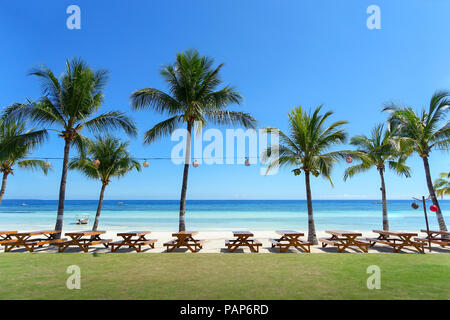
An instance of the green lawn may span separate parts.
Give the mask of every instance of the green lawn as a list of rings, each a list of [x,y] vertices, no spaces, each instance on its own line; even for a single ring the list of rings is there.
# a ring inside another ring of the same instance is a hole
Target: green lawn
[[[7,299],[274,299],[450,299],[450,255],[446,254],[287,254],[131,254],[124,253],[114,254],[40,254],[0,253],[0,299]],[[66,281],[69,276],[65,270],[70,265],[78,265],[81,269],[81,290],[70,290],[66,288]],[[369,275],[365,271],[369,265],[378,265],[381,270],[381,290],[369,290],[366,286],[366,281]]]

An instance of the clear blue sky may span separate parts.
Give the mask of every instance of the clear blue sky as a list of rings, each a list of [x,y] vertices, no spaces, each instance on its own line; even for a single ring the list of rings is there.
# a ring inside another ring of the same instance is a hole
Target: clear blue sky
[[[426,106],[432,94],[436,89],[450,89],[450,25],[448,21],[450,2],[442,0],[404,1],[334,1],[212,0],[132,1],[44,0],[4,2],[0,14],[1,63],[0,90],[0,106],[40,96],[40,87],[35,78],[25,75],[31,68],[43,62],[58,74],[63,73],[65,60],[79,55],[94,68],[108,68],[112,75],[106,90],[103,111],[120,109],[127,112],[138,122],[140,136],[132,141],[131,150],[136,157],[168,157],[174,144],[169,138],[149,146],[142,146],[142,133],[163,118],[151,112],[132,112],[128,98],[132,91],[145,87],[166,88],[158,73],[161,65],[173,62],[175,54],[188,48],[197,48],[200,52],[226,64],[222,74],[225,82],[236,86],[246,99],[241,109],[254,115],[261,127],[272,126],[287,129],[287,114],[293,106],[314,107],[322,103],[335,112],[334,120],[349,120],[347,128],[350,135],[368,133],[375,123],[386,120],[380,111],[383,103],[392,100],[418,107]],[[294,177],[287,169],[274,176],[260,176],[258,166],[216,165],[190,169],[188,199],[305,199],[304,176]],[[106,199],[179,199],[183,168],[168,161],[152,161],[149,168],[111,183],[106,192]],[[334,189],[322,178],[313,179],[313,199],[379,199],[379,177],[375,170],[358,176],[344,183],[342,177],[347,164],[339,164],[333,173]],[[19,170],[9,179],[6,198],[57,199],[62,161],[52,161],[56,169],[47,176]],[[400,178],[387,172],[388,198],[399,199],[427,193],[421,160],[414,156],[408,161],[414,172],[411,179]],[[98,182],[87,180],[76,172],[69,172],[67,199],[97,199],[100,186]],[[63,140],[52,134],[50,141],[36,152],[34,156],[63,157]],[[81,7],[82,30],[67,30],[66,25],[66,9],[72,3]],[[366,9],[372,3],[381,7],[381,30],[369,30],[366,26]],[[433,177],[449,168],[449,154],[433,151],[430,161]]]

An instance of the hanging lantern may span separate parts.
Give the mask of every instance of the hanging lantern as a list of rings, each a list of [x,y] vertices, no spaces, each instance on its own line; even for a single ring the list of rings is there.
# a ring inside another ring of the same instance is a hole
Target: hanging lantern
[[[352,163],[353,160],[351,156],[350,155],[346,157],[346,161],[348,164]]]
[[[414,209],[418,209],[419,208],[419,204],[415,202],[414,201],[411,205],[412,208]]]
[[[100,161],[97,159],[93,161],[93,165],[96,167],[98,167],[100,165]]]
[[[148,168],[149,167],[149,163],[146,159],[143,163],[143,167]]]
[[[44,163],[44,166],[48,168],[49,166],[50,168],[51,164],[47,159]]]
[[[432,205],[431,204],[430,209],[432,212],[437,212],[438,211],[438,207],[436,205]]]
[[[250,162],[249,158],[246,158],[245,162],[245,166],[250,166]]]
[[[194,160],[192,164],[194,168],[197,168],[199,165],[198,161],[196,160]]]

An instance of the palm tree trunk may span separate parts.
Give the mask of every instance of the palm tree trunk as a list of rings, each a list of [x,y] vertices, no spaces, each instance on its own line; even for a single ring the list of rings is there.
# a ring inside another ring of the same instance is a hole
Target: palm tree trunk
[[[8,173],[4,172],[3,175],[1,188],[0,195],[0,205],[2,201],[5,193],[6,188],[7,180]]]
[[[428,188],[430,196],[431,196],[432,203],[436,206],[437,206],[438,210],[436,213],[437,218],[440,230],[441,231],[447,231],[446,224],[439,205],[435,192],[432,181],[431,177],[429,164],[427,155],[426,157],[422,157],[424,165],[427,183]]]
[[[387,207],[386,192],[384,176],[383,169],[379,169],[380,176],[381,180],[381,187],[382,201],[382,205],[383,225],[383,230],[388,231],[389,229],[389,225],[387,211]]]
[[[97,210],[94,223],[93,226],[92,231],[97,231],[98,226],[99,222],[100,212],[101,214],[102,205],[104,197],[104,193],[106,188],[106,184],[102,183],[102,186],[99,199]]]
[[[319,244],[318,243],[316,235],[313,214],[312,199],[311,195],[310,178],[310,173],[307,171],[305,171],[305,176],[306,194],[307,198],[308,218],[308,241],[315,245]]]
[[[185,220],[186,202],[186,198],[188,179],[189,168],[190,162],[191,140],[191,132],[192,126],[190,122],[188,122],[187,127],[186,147],[185,162],[184,168],[182,185],[181,194],[180,204],[179,221],[179,231],[185,231]]]
[[[54,229],[61,232],[54,236],[59,239],[61,237],[61,233],[63,224],[64,209],[65,197],[66,184],[67,178],[68,167],[70,147],[71,142],[69,139],[65,139],[64,156],[62,172],[59,195],[58,208],[56,224]]]

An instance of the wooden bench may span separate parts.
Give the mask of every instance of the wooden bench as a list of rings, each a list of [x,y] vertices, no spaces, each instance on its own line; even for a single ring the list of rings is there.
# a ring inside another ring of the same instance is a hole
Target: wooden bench
[[[290,248],[288,247],[294,246],[290,243],[284,243],[279,241],[279,239],[277,239],[269,238],[269,242],[271,242],[271,244],[272,248],[277,247],[281,248],[280,249],[280,252],[288,252],[286,251]],[[304,241],[300,239],[296,239],[297,245],[301,246],[302,249],[307,252],[310,253],[310,247],[312,244],[312,243],[305,241]]]
[[[225,245],[227,248],[228,252],[235,252],[238,248],[243,247],[248,247],[252,253],[253,252],[258,253],[259,251],[259,247],[261,247],[262,243],[257,240],[250,238],[254,236],[250,231],[232,231],[233,235],[236,239],[229,240],[225,240]]]
[[[419,238],[414,238],[414,241],[427,243],[429,242],[440,245],[441,247],[450,246],[450,240],[444,239],[437,239]]]
[[[78,246],[82,251],[87,253],[90,247],[93,246],[102,244],[106,247],[108,247],[108,244],[113,240],[111,239],[100,239],[96,240],[84,239],[79,239],[75,242],[74,240],[69,240],[65,239],[65,241],[60,242],[56,244],[58,247],[58,252],[63,252],[70,246]]]
[[[405,247],[413,247],[421,253],[425,253],[424,246],[427,244],[424,242],[412,240],[412,237],[416,237],[418,233],[404,232],[398,231],[376,230],[372,231],[379,234],[379,238],[366,238],[367,241],[369,241],[371,246],[373,246],[377,243],[381,243],[392,247],[394,252],[397,253],[401,251]],[[390,237],[393,236],[394,238]]]
[[[184,245],[179,245],[179,241],[176,239],[172,240],[171,240],[163,244],[163,246],[167,247],[167,251],[169,252],[172,251],[177,248],[184,246],[188,248],[193,247],[194,247],[194,251],[192,252],[195,252],[203,248],[203,244],[207,241],[205,240],[196,240],[195,242],[193,241],[186,241],[185,240]]]
[[[124,246],[124,245],[134,249],[135,251],[140,252],[142,251],[142,246],[144,246],[148,245],[152,248],[154,248],[157,241],[156,239],[148,239],[148,240],[132,242],[130,243],[125,243],[122,240],[111,242],[108,244],[110,247],[112,252],[116,252],[120,247]]]
[[[346,231],[340,230],[331,230],[326,232],[332,235],[330,238],[321,238],[318,240],[322,242],[322,246],[324,249],[327,245],[336,246],[339,253],[344,252],[346,248],[351,247],[357,247],[364,252],[367,253],[371,242],[356,238],[362,236],[362,234],[357,232]]]
[[[34,252],[35,247],[43,247],[44,245],[51,244],[55,244],[57,245],[62,242],[68,240],[64,238],[62,239],[37,239],[27,240],[25,244],[23,242],[14,240],[5,240],[1,242],[1,245],[5,246],[5,252],[10,252],[14,247],[18,247],[23,246],[30,252]]]

